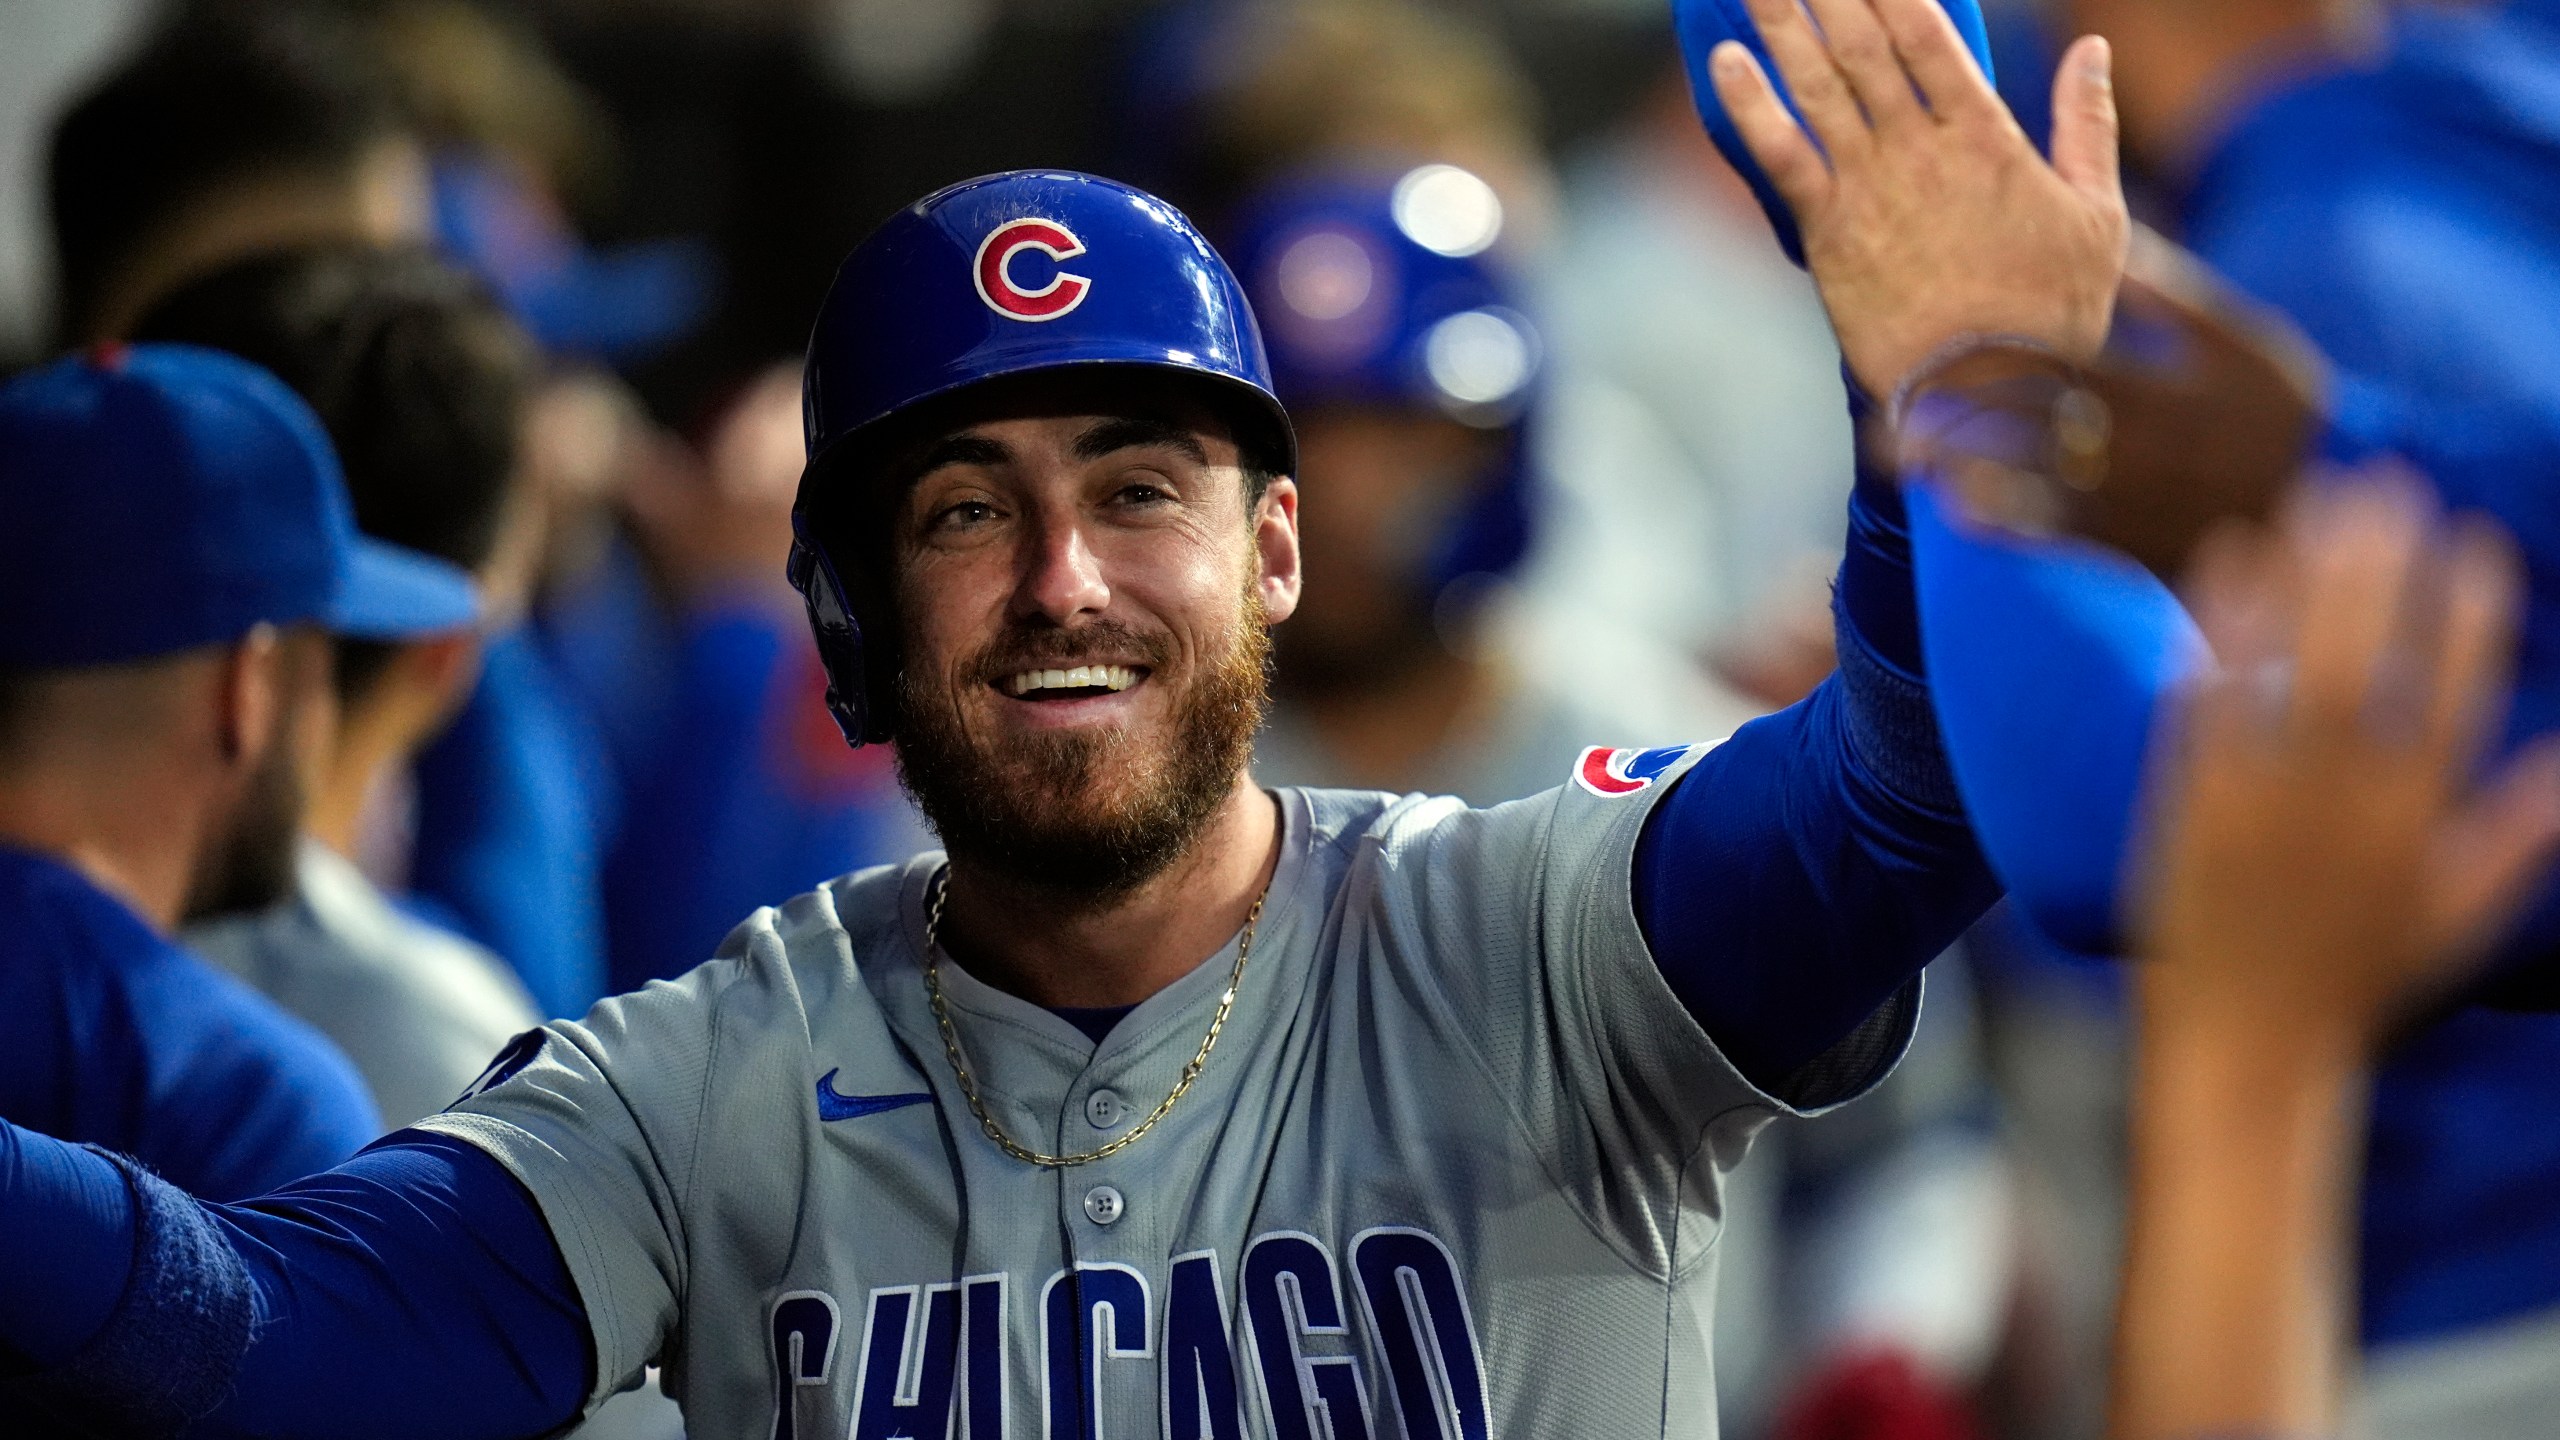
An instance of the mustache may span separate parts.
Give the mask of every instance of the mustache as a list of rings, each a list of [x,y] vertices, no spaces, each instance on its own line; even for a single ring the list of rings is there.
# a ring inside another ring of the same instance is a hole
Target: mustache
[[[1170,637],[1158,632],[1143,632],[1118,621],[1104,620],[1069,629],[1023,627],[991,641],[965,671],[976,683],[993,683],[1033,668],[1069,668],[1077,664],[1110,663],[1160,670],[1168,666],[1175,652]]]

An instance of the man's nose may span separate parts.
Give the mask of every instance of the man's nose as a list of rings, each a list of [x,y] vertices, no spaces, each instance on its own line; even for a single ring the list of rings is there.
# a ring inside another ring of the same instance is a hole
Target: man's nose
[[[1043,523],[1034,530],[1017,599],[1018,612],[1037,615],[1054,624],[1066,624],[1082,613],[1100,613],[1109,603],[1112,594],[1102,575],[1100,564],[1081,525],[1060,517]]]

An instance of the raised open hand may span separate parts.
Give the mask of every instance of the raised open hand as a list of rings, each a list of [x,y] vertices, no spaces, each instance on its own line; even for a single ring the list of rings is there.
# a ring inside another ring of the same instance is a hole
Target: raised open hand
[[[2359,1055],[2414,997],[2453,978],[2502,926],[2560,842],[2560,747],[2539,742],[2481,786],[2473,770],[2505,713],[2523,579],[2510,543],[2483,521],[2444,523],[2414,480],[2362,477],[2318,485],[2296,499],[2273,534],[2218,533],[2199,554],[2192,577],[2195,609],[2220,663],[2189,698],[2157,773],[2142,919],[2146,1001],[2195,1023],[2218,1021],[2323,1033]]]
[[[2066,52],[2055,81],[2053,161],[2036,154],[1935,0],[1748,0],[1750,14],[1804,123],[1800,125],[1744,45],[1727,41],[1713,55],[1714,87],[1745,143],[1796,215],[1807,258],[1854,376],[1872,395],[1888,396],[1924,359],[1962,336],[2007,335],[2051,347],[2074,362],[2093,360],[2105,339],[2127,244],[2108,47],[2099,37],[2084,37]]]

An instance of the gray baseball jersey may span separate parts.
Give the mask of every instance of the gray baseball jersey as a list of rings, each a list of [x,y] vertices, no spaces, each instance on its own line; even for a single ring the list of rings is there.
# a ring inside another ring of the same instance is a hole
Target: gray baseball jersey
[[[1738,1075],[1676,1001],[1651,961],[1631,907],[1631,857],[1645,813],[1703,749],[1588,755],[1563,788],[1486,811],[1419,797],[1283,789],[1283,849],[1232,1016],[1198,1084],[1157,1128],[1109,1160],[1059,1171],[1012,1160],[978,1130],[949,1067],[920,975],[925,906],[941,856],[862,872],[749,918],[706,966],[542,1031],[431,1128],[484,1146],[521,1178],[545,1213],[589,1314],[601,1399],[658,1360],[697,1437],[1265,1438],[1714,1435],[1709,1340],[1721,1180],[1767,1117],[1791,1108]],[[1233,944],[1125,1018],[1098,1047],[1066,1020],[943,965],[952,1018],[993,1115],[1014,1139],[1057,1152],[1088,1149],[1133,1123],[1169,1091],[1200,1041],[1234,958]],[[1800,1107],[1842,1100],[1888,1069],[1918,1011],[1916,984],[1790,1087]]]
[[[307,837],[298,848],[294,895],[273,910],[191,926],[184,938],[190,946],[315,1026],[348,1053],[370,1087],[387,1129],[397,1129],[447,1106],[481,1072],[490,1055],[541,1017],[521,982],[497,955],[476,944],[403,914],[352,863]]]

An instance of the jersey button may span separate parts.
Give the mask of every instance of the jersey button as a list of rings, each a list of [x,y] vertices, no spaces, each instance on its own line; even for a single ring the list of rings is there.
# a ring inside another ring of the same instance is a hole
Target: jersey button
[[[1114,1187],[1103,1185],[1089,1190],[1082,1201],[1086,1216],[1097,1225],[1106,1226],[1114,1224],[1125,1212],[1124,1196]]]
[[[1125,1103],[1113,1090],[1099,1088],[1090,1095],[1085,1107],[1085,1113],[1091,1125],[1098,1129],[1109,1130],[1119,1126],[1126,1113]]]

